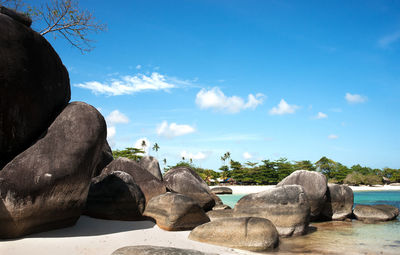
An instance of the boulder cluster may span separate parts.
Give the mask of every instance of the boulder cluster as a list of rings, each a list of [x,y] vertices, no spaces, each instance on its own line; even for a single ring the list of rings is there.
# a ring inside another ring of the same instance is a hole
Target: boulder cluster
[[[107,129],[104,117],[93,107],[83,102],[70,102],[71,93],[68,73],[60,58],[48,42],[30,27],[31,20],[26,16],[1,7],[0,12],[0,230],[0,238],[14,238],[29,234],[73,225],[82,214],[97,218],[113,220],[138,220],[151,219],[162,229],[169,231],[192,230],[189,236],[192,240],[246,250],[259,251],[273,249],[279,245],[279,236],[285,237],[306,234],[310,220],[344,220],[354,215],[357,219],[368,222],[390,220],[398,217],[399,209],[388,205],[357,205],[353,212],[353,191],[345,185],[327,184],[327,178],[320,173],[300,170],[293,173],[280,182],[275,188],[242,197],[233,209],[223,204],[216,194],[232,194],[232,190],[226,187],[210,189],[197,173],[187,167],[171,168],[163,177],[157,159],[147,155],[139,161],[123,158],[114,159],[106,138]],[[162,247],[140,246],[121,248],[112,254],[204,254],[196,251]]]

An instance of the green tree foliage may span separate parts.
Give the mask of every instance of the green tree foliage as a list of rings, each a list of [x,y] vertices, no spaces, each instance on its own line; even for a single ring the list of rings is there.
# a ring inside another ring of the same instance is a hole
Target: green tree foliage
[[[324,174],[329,178],[334,178],[334,171],[337,166],[337,162],[333,161],[333,160],[328,158],[324,156],[325,157],[323,157],[315,163],[317,170]]]
[[[315,166],[311,161],[307,160],[304,160],[300,161],[295,161],[295,163],[293,165],[293,169],[296,170],[301,170],[316,171],[316,167]]]
[[[133,160],[138,161],[143,157],[144,151],[140,149],[129,147],[122,150],[115,150],[112,152],[113,156],[115,159],[121,157],[123,157],[128,158]],[[143,155],[140,155],[141,154]]]

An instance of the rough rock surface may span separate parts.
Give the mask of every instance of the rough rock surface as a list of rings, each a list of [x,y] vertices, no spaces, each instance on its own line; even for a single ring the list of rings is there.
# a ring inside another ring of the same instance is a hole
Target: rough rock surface
[[[141,158],[139,164],[142,168],[148,171],[154,176],[161,181],[162,181],[162,176],[158,160],[152,156],[145,156]]]
[[[217,254],[205,253],[199,251],[188,249],[182,249],[170,247],[153,246],[147,245],[144,245],[140,246],[129,246],[117,249],[117,250],[112,253],[112,255],[215,255]]]
[[[357,219],[369,223],[367,222],[387,221],[395,219],[399,214],[399,209],[396,207],[389,205],[384,204],[372,205],[360,205],[360,204],[355,206],[353,213],[356,218]]]
[[[219,205],[215,205],[212,209],[213,210],[223,210],[232,209],[229,205],[223,204],[217,204]]]
[[[212,193],[219,195],[222,194],[232,194],[232,189],[228,187],[215,187],[211,189]]]
[[[211,221],[221,218],[232,218],[233,216],[233,210],[231,209],[226,209],[224,210],[212,210],[207,212],[207,216],[209,217]]]
[[[104,168],[101,174],[108,174],[115,171],[120,171],[125,172],[131,175],[135,183],[139,186],[145,197],[146,203],[153,197],[157,196],[166,192],[166,188],[162,181],[159,180],[146,170],[141,167],[138,163],[132,160],[125,158],[121,157],[114,160]]]
[[[192,230],[189,236],[189,239],[196,241],[235,248],[253,251],[261,251],[270,250],[277,247],[279,243],[279,235],[274,225],[268,220],[264,218],[242,217],[244,218],[222,218],[199,226]]]
[[[286,185],[267,190],[257,193],[247,195],[241,198],[234,207],[234,217],[260,217],[268,219],[275,225],[280,235],[284,236],[301,235],[307,232],[309,221],[310,207],[303,188],[299,185]]]
[[[100,157],[102,147],[106,140],[106,125],[104,119],[98,111],[93,107],[81,102],[73,102],[66,107],[50,126],[45,134],[30,147],[17,156],[0,171],[0,238],[12,238],[31,233],[73,225],[80,216],[87,197],[91,177]]]
[[[202,208],[206,211],[211,210],[215,204],[215,195],[211,191],[206,183],[201,178],[198,174],[191,169],[186,167],[178,167],[169,170],[164,176],[164,182],[167,188],[171,191],[185,195],[190,197],[197,201]]]
[[[106,141],[103,147],[98,165],[96,167],[93,177],[99,176],[104,168],[112,161],[113,161],[113,158],[112,151],[107,141]]]
[[[333,220],[344,220],[351,216],[353,208],[354,200],[354,195],[352,190],[349,186],[334,184],[328,184],[327,199],[322,210],[322,214],[325,218]]]
[[[85,214],[93,217],[114,220],[143,220],[143,213],[145,205],[145,199],[143,194],[138,185],[133,180],[132,176],[124,172],[116,171],[93,178],[90,187],[85,210]]]
[[[316,219],[321,212],[323,207],[326,200],[327,180],[325,176],[319,172],[303,170],[297,170],[282,180],[277,186],[297,184],[302,186],[304,190],[311,208],[310,215],[311,219]]]
[[[145,210],[144,215],[155,219],[158,226],[163,229],[169,231],[190,230],[200,225],[210,221],[210,220],[202,208],[198,205],[196,201],[189,197],[179,194],[169,192],[152,198],[147,205]]]
[[[57,116],[66,106],[70,99],[70,88],[68,72],[57,54],[48,42],[40,35],[24,24],[24,15],[18,14],[3,7],[0,13],[0,135],[0,170],[17,155],[29,147],[43,134]]]

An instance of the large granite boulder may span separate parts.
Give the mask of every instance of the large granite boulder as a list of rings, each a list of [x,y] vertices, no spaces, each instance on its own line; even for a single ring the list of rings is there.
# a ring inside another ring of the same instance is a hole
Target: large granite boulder
[[[211,192],[217,195],[226,194],[232,194],[232,189],[228,187],[215,187],[211,189]]]
[[[274,225],[268,220],[264,218],[242,217],[244,218],[221,218],[199,226],[192,230],[189,236],[191,240],[240,249],[254,251],[261,251],[270,250],[277,247],[279,243],[279,235]]]
[[[145,207],[145,198],[140,188],[134,181],[131,175],[127,173],[119,171],[101,175],[92,179],[90,187],[85,210],[85,214],[91,217],[114,220],[144,220],[142,215]]]
[[[103,147],[98,165],[96,167],[93,177],[99,176],[104,168],[112,161],[113,161],[113,158],[112,151],[107,141],[106,141]]]
[[[145,210],[144,215],[155,219],[158,226],[163,229],[169,231],[190,230],[200,225],[210,221],[210,220],[202,208],[198,205],[196,201],[189,197],[179,194],[169,192],[152,198],[148,203]]]
[[[353,213],[356,219],[369,223],[371,223],[381,221],[387,221],[395,219],[399,214],[399,210],[397,207],[385,204],[371,205],[363,205],[359,204],[354,207]]]
[[[354,200],[354,195],[352,190],[349,186],[334,184],[328,184],[327,196],[327,200],[325,202],[322,212],[322,216],[328,219],[333,220],[344,220],[351,216],[353,208]]]
[[[182,249],[170,247],[155,246],[145,245],[141,245],[139,246],[129,246],[120,248],[113,252],[111,255],[215,255],[217,254],[205,253],[190,249]]]
[[[292,236],[306,234],[309,222],[310,206],[307,200],[304,189],[299,185],[286,185],[247,195],[241,198],[234,207],[234,217],[260,217],[268,219],[276,226],[278,233],[282,236]]]
[[[158,160],[152,156],[145,156],[140,159],[139,164],[142,168],[148,171],[154,176],[161,181],[162,181],[162,176]]]
[[[169,170],[164,176],[164,182],[166,186],[169,190],[174,192],[183,194],[192,198],[199,203],[200,206],[206,211],[211,210],[215,204],[215,195],[211,191],[208,186],[202,178],[195,172],[191,169],[187,167],[178,167]]]
[[[58,115],[66,106],[70,99],[70,88],[68,72],[57,54],[48,42],[39,34],[26,25],[29,25],[29,19],[2,6],[0,14],[0,130],[0,170],[17,155],[33,144],[46,130]]]
[[[106,140],[106,126],[103,116],[93,107],[81,102],[73,102],[67,106],[49,127],[44,135],[26,150],[17,156],[0,171],[0,238],[12,238],[31,233],[73,225],[78,219],[85,204],[92,174],[98,162],[102,148]]]
[[[285,178],[280,182],[279,182],[277,186],[289,185],[296,184],[302,186],[306,195],[311,208],[310,215],[311,219],[317,219],[322,210],[323,207],[326,200],[327,182],[327,178],[322,174],[318,172],[313,171],[301,170],[297,170]]]
[[[222,218],[230,218],[234,217],[232,209],[225,209],[223,210],[213,210],[209,211],[206,213],[208,217],[209,217],[211,221]]]
[[[158,179],[146,170],[142,168],[139,164],[133,160],[126,158],[121,157],[114,160],[104,168],[101,174],[106,175],[116,171],[120,171],[125,172],[131,175],[134,181],[140,188],[144,195],[146,200],[146,204],[153,197],[157,196],[166,192],[166,188],[163,182]]]

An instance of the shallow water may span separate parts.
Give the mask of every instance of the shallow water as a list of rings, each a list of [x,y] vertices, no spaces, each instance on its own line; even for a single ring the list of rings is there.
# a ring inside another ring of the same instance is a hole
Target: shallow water
[[[400,222],[398,218],[394,221],[373,224],[366,224],[355,220],[347,222],[329,222],[311,223],[309,233],[303,236],[281,239],[279,248],[274,252],[266,254],[275,254],[279,251],[279,254],[394,254],[400,254]],[[354,193],[354,200],[356,204],[377,204],[382,203],[394,205],[400,208],[400,191],[362,191]],[[233,208],[235,204],[244,194],[239,195],[221,195],[221,200]]]

